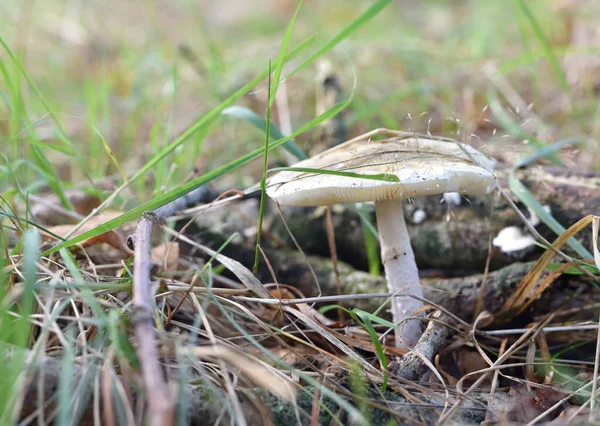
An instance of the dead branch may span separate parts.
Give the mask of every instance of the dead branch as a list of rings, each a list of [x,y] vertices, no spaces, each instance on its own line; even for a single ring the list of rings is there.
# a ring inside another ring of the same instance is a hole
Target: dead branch
[[[417,198],[404,205],[412,244],[420,271],[429,268],[446,270],[483,271],[488,255],[488,244],[490,232],[493,238],[503,229],[509,226],[522,226],[520,219],[501,197],[496,197],[491,218],[490,197],[473,197],[462,199],[460,205],[449,205],[437,196]],[[518,171],[518,176],[543,206],[548,206],[555,218],[566,227],[587,215],[595,213],[600,202],[600,174],[584,173],[553,167],[534,167]],[[333,205],[333,219],[337,250],[339,259],[359,269],[368,270],[368,264],[360,218],[351,205]],[[326,217],[324,212],[310,208],[285,208],[284,217],[293,235],[306,253],[327,257],[329,253],[326,235]],[[196,222],[202,229],[214,229],[218,226],[224,234],[239,232],[243,235],[244,230],[254,225],[251,218],[256,218],[254,200],[248,200],[225,211],[199,216]],[[517,261],[535,260],[543,250],[531,245],[527,249],[505,254],[498,247],[493,248],[490,264],[492,271]],[[281,240],[293,248],[293,243],[279,217],[274,213],[269,231],[279,239],[272,245],[279,245]],[[536,224],[539,233],[551,242],[557,236],[543,224]],[[508,188],[508,169],[499,169],[497,174],[501,187]],[[578,236],[586,247],[592,247],[589,232]],[[513,195],[513,201],[517,203],[525,217],[532,218],[530,213]],[[422,222],[416,223],[413,219],[424,215]]]
[[[152,265],[151,256],[151,237],[154,226],[162,219],[170,216],[182,208],[195,203],[205,195],[206,189],[201,187],[172,202],[165,205],[153,212],[146,212],[138,224],[133,239],[135,247],[133,289],[133,323],[137,342],[136,353],[141,367],[149,410],[151,425],[156,426],[171,425],[174,419],[174,402],[170,395],[168,383],[165,381],[157,350],[153,313],[154,297],[150,278]]]
[[[435,356],[446,346],[454,331],[450,327],[456,323],[450,316],[446,315],[439,311],[437,311],[430,315],[431,320],[428,324],[426,330],[412,350],[389,365],[389,372],[397,376],[412,381],[416,381],[425,376],[428,371],[430,371],[425,359],[431,362]]]

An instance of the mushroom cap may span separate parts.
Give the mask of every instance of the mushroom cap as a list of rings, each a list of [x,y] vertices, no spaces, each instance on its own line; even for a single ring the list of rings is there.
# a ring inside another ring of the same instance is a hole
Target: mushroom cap
[[[294,171],[281,171],[268,181],[267,194],[279,204],[299,206],[318,206],[344,202],[359,202],[401,199],[452,192],[468,195],[482,195],[490,192],[496,187],[496,179],[493,173],[495,161],[474,148],[450,139],[438,139],[416,134],[408,133],[402,136],[381,140],[352,140],[327,150],[309,159],[296,163],[293,167],[352,173],[358,175],[383,175],[387,180],[368,179],[350,176]]]

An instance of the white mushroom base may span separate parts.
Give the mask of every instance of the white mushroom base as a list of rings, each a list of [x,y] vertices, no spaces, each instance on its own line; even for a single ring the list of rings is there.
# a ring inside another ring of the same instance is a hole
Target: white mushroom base
[[[386,278],[390,292],[404,292],[422,297],[423,295],[415,260],[404,218],[402,202],[399,200],[375,202],[376,213],[382,260],[385,270]],[[402,323],[408,317],[417,316],[414,312],[423,305],[421,301],[408,297],[395,297],[392,302],[392,310],[394,322],[400,325],[395,334],[395,343],[397,347],[407,346],[412,348],[417,342],[422,333],[422,320],[412,320]]]

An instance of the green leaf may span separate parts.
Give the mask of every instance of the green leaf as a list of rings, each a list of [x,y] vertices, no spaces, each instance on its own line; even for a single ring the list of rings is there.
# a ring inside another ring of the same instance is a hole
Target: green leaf
[[[263,159],[263,174],[260,183],[261,195],[260,199],[259,214],[257,229],[255,253],[255,259],[253,269],[254,275],[257,275],[260,262],[260,251],[264,213],[265,200],[267,196],[266,191],[266,184],[268,164],[268,154],[270,138],[271,108],[272,104],[272,100],[271,96],[274,96],[275,92],[271,91],[271,85],[272,83],[270,75],[271,66],[271,62],[269,62],[269,70],[268,93],[269,97],[267,105],[265,128],[265,149]]]
[[[177,188],[159,196],[97,227],[83,233],[45,251],[42,255],[47,256],[63,248],[69,247],[73,245],[114,229],[130,221],[139,217],[146,211],[151,211],[156,209],[219,177],[240,167],[264,153],[264,146],[186,183]],[[335,115],[350,103],[350,98],[346,102],[334,106],[290,135],[271,144],[269,149],[273,149],[281,145],[288,140],[315,126],[322,121],[327,119]]]
[[[531,26],[536,37],[540,43],[546,56],[552,67],[557,77],[562,88],[566,93],[569,89],[569,86],[566,77],[558,60],[554,53],[553,49],[543,31],[525,0],[516,0],[521,9]]]
[[[354,206],[355,210],[360,217],[365,243],[365,251],[366,251],[369,269],[369,273],[378,277],[381,273],[380,260],[380,255],[378,252],[378,243],[377,245],[378,237],[377,232],[370,219],[368,212],[368,204],[364,203],[360,203],[360,206]]]
[[[302,5],[302,0],[301,0],[298,5],[290,22],[289,23],[280,48],[280,52],[277,60],[275,64],[274,76],[273,77],[274,84],[270,84],[269,92],[268,97],[268,105],[270,109],[274,101],[278,87],[279,87],[282,70],[284,65],[286,61],[285,59],[287,50],[295,22],[300,9]],[[270,68],[269,73],[270,75]]]
[[[379,337],[372,324],[369,315],[361,315],[367,313],[362,310],[362,313],[357,313],[363,321],[365,330],[367,331],[375,347],[381,367],[384,373],[384,379],[381,388],[382,391],[386,391],[389,378],[388,365],[386,356],[381,343],[379,340]]]
[[[266,127],[266,119],[260,116],[248,108],[236,105],[227,108],[223,110],[222,115],[232,116],[233,117],[242,119],[248,122],[258,129],[264,131]],[[299,160],[307,159],[308,157],[296,143],[292,139],[287,141],[283,144],[283,148]],[[270,125],[270,136],[276,140],[284,138],[284,135],[278,127],[271,122]]]
[[[374,2],[371,6],[356,19],[343,29],[328,42],[287,76],[288,78],[314,61],[332,49],[355,32],[361,27],[372,19],[394,0],[380,0]]]
[[[270,169],[269,172],[290,171],[307,173],[318,174],[333,175],[337,176],[361,179],[392,182],[400,182],[398,175],[385,173],[379,174],[363,174],[352,172],[336,171],[324,169],[320,169],[301,167],[291,167],[282,167]]]
[[[581,138],[568,138],[541,149],[537,152],[518,161],[516,165],[511,170],[508,183],[511,190],[519,199],[526,206],[532,209],[543,223],[544,223],[554,232],[559,235],[565,232],[566,228],[559,223],[549,212],[547,212],[535,197],[519,180],[516,175],[517,170],[541,158],[554,154],[563,147],[567,145],[578,144],[586,142],[586,140]],[[593,258],[592,254],[578,241],[574,238],[570,238],[567,243],[578,255],[585,259],[589,259]]]

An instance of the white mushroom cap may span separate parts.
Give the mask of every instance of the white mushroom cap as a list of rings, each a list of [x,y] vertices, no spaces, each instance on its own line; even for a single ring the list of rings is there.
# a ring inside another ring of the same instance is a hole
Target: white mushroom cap
[[[482,195],[490,192],[496,187],[496,179],[492,172],[496,162],[470,146],[446,139],[435,139],[408,133],[404,136],[376,141],[353,140],[337,146],[293,166],[297,167],[354,173],[361,175],[389,175],[393,180],[378,180],[336,175],[290,171],[282,171],[270,179],[266,193],[277,202],[283,205],[310,206],[328,205],[340,202],[380,201],[454,192],[469,195]]]
[[[535,244],[535,239],[529,234],[524,233],[521,229],[515,226],[510,226],[501,230],[492,242],[493,246],[500,248],[501,251],[505,253],[510,253],[522,250]]]

